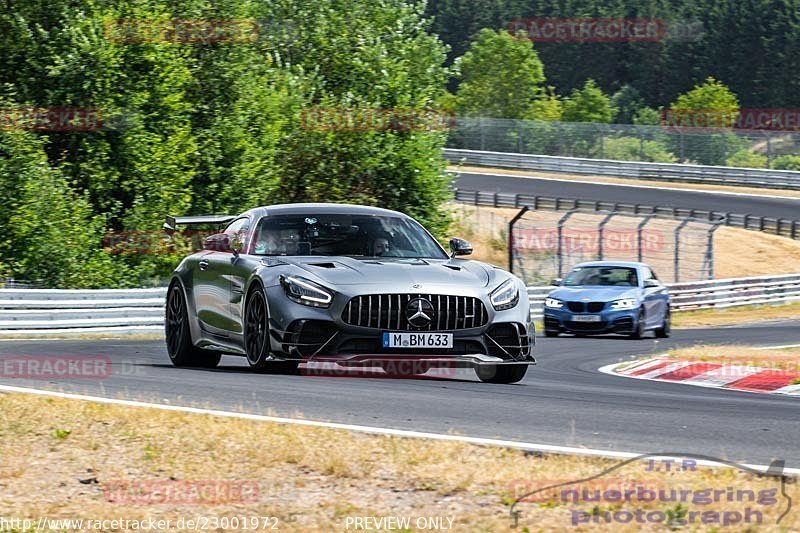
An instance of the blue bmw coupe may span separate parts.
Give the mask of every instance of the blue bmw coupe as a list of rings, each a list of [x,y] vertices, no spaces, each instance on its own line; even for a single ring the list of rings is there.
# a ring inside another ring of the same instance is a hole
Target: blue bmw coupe
[[[576,265],[565,278],[552,281],[558,288],[554,289],[545,300],[544,313],[545,335],[552,338],[562,333],[571,333],[579,335],[614,333],[623,334],[636,339],[642,338],[647,331],[653,331],[656,337],[667,338],[670,333],[670,300],[667,287],[659,281],[650,267],[643,263],[633,262],[589,262]]]

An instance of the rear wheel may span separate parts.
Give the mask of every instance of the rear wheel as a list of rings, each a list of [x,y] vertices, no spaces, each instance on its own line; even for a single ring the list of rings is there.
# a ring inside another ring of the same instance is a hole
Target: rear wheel
[[[179,283],[173,283],[168,292],[165,313],[165,335],[168,354],[173,365],[179,367],[215,368],[221,360],[221,353],[198,348],[193,345],[189,328],[188,315],[185,297]]]
[[[482,365],[475,368],[476,375],[483,383],[504,384],[509,384],[521,381],[524,377],[528,369],[528,365],[515,365]]]
[[[671,330],[671,325],[670,310],[666,310],[664,318],[661,327],[656,329],[655,332],[656,337],[661,338],[669,338]]]
[[[559,331],[555,330],[549,330],[545,329],[545,336],[553,338],[554,337],[558,337],[559,335]]]
[[[275,361],[269,359],[269,351],[270,345],[266,301],[263,290],[259,287],[252,290],[247,299],[245,315],[244,339],[247,361],[252,370],[262,373],[296,373],[300,362],[294,361]]]

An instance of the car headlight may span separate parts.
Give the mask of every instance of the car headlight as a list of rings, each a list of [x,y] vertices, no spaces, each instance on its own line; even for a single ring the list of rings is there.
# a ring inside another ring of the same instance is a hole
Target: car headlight
[[[622,299],[614,301],[611,305],[611,309],[616,310],[620,310],[633,309],[638,307],[638,301],[633,298],[628,298],[626,299]]]
[[[500,311],[512,308],[516,306],[519,300],[519,290],[514,279],[508,279],[491,292],[490,296],[490,300],[495,310]]]
[[[545,307],[554,308],[562,308],[563,306],[563,302],[557,299],[551,298],[547,298],[546,297],[544,303]]]
[[[333,295],[331,291],[314,282],[301,277],[286,276],[288,277],[281,276],[281,284],[286,294],[291,300],[304,305],[319,307],[328,307],[333,299]]]

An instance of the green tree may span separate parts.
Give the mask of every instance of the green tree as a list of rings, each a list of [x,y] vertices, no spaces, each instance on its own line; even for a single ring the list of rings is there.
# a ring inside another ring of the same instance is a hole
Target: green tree
[[[598,87],[592,79],[586,81],[585,86],[581,89],[575,89],[568,98],[564,100],[563,120],[570,122],[579,122],[610,123],[616,114],[616,110],[612,104],[611,99]]]
[[[532,107],[542,93],[542,87],[545,80],[544,69],[536,51],[530,41],[513,37],[505,30],[495,31],[484,29],[478,33],[468,52],[458,59],[455,64],[461,81],[457,93],[456,108],[459,114],[474,116],[519,119],[528,115]]]

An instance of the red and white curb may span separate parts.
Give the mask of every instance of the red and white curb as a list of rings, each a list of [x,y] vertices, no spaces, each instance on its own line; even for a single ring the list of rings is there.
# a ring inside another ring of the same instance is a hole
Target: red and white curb
[[[637,379],[677,383],[713,388],[719,388],[757,393],[796,395],[800,396],[800,384],[792,384],[800,382],[800,373],[794,371],[738,365],[692,361],[683,361],[663,356],[659,356],[634,362],[617,363],[605,366],[599,369],[602,373]]]

